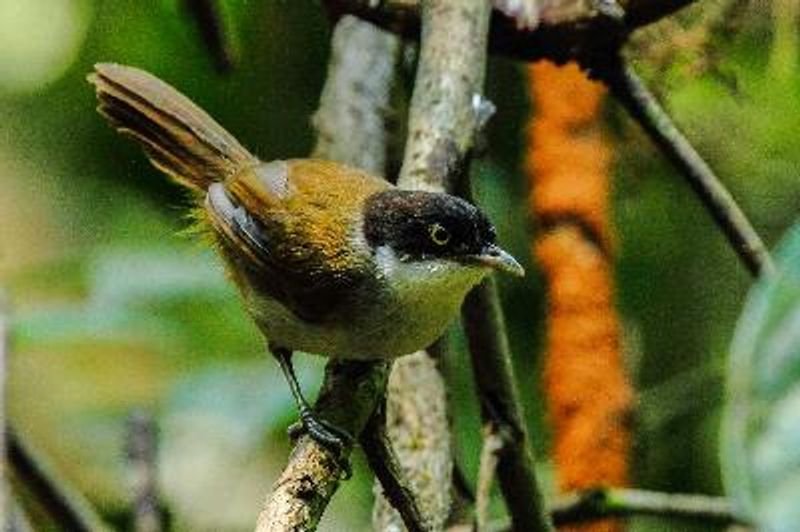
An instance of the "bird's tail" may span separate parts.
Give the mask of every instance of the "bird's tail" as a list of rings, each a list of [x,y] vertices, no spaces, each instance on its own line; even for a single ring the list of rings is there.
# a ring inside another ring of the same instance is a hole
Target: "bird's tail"
[[[140,143],[155,166],[181,183],[193,189],[204,192],[213,182],[220,181],[244,167],[258,161],[229,133],[206,113],[177,90],[149,73],[136,68],[108,63],[96,64],[94,72],[87,79],[95,86],[98,100],[98,110],[116,129]]]

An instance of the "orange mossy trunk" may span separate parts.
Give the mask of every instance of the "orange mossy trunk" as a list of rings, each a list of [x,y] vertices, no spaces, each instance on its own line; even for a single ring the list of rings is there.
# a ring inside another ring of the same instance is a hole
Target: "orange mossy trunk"
[[[624,369],[620,346],[620,326],[614,305],[613,272],[610,257],[609,196],[611,151],[603,137],[598,119],[605,90],[603,86],[590,80],[573,64],[562,67],[543,62],[530,67],[529,76],[533,112],[526,166],[531,185],[530,208],[541,229],[533,249],[548,282],[548,338],[545,365],[545,394],[554,433],[554,457],[559,488],[564,492],[593,486],[624,486],[628,480],[629,418],[633,394]],[[608,532],[622,530],[619,521],[606,521],[570,526],[569,530]]]

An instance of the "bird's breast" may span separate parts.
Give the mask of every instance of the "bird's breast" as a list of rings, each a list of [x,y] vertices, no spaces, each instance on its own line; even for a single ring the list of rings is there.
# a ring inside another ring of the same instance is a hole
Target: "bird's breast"
[[[350,303],[337,315],[319,324],[302,320],[277,300],[260,297],[251,302],[251,310],[267,338],[274,343],[307,352],[348,359],[372,359],[396,357],[427,347],[439,337],[458,314],[464,295],[485,276],[485,271],[444,260],[417,262],[403,262],[387,249],[376,252],[375,281],[356,286],[348,297]]]

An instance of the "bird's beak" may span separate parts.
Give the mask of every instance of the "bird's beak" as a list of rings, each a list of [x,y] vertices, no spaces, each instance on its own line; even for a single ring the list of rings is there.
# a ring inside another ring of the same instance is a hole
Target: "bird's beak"
[[[478,263],[496,270],[519,277],[523,277],[525,273],[524,269],[513,256],[495,244],[491,244],[485,248],[481,254],[476,257]]]

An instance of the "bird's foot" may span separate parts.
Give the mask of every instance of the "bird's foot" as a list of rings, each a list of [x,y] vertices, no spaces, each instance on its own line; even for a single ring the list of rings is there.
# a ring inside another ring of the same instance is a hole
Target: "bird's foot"
[[[349,479],[352,475],[351,465],[345,454],[345,449],[353,445],[354,438],[348,432],[318,417],[309,409],[301,409],[300,414],[300,420],[289,427],[288,432],[290,439],[295,440],[305,433],[322,446],[331,451],[335,456],[338,464],[342,470],[345,479]]]

